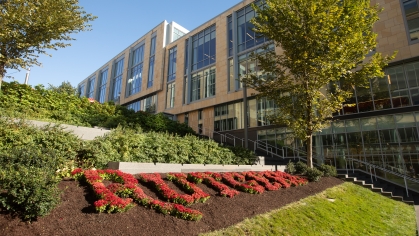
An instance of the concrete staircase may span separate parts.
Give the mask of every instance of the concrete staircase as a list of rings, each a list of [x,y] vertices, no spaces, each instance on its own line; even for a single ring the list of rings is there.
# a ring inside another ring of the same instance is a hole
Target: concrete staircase
[[[374,192],[380,193],[382,195],[395,200],[403,202],[410,205],[419,205],[419,193],[414,192],[409,190],[409,196],[407,196],[406,190],[399,186],[383,180],[377,178],[377,181],[374,176],[371,181],[371,176],[361,172],[354,172],[356,173],[349,172],[348,175],[345,171],[345,173],[338,173],[338,177],[345,180],[372,190]]]

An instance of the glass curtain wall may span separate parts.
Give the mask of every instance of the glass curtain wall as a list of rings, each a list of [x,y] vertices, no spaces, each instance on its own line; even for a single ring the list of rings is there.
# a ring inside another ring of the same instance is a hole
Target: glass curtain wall
[[[334,121],[320,132],[315,134],[313,146],[314,146],[314,154],[316,162],[336,165],[339,168],[345,168],[347,158],[351,158],[371,163],[397,173],[405,174],[414,178],[418,178],[419,164],[419,139],[418,126],[419,112],[411,113],[406,113],[387,115],[340,121]],[[262,140],[279,148],[286,147],[293,147],[291,149],[305,151],[305,146],[299,140],[292,138],[290,128],[279,128],[275,129],[258,131],[258,140]],[[356,167],[368,171],[364,165],[355,162]],[[289,150],[285,155],[289,157],[294,157],[295,153]]]

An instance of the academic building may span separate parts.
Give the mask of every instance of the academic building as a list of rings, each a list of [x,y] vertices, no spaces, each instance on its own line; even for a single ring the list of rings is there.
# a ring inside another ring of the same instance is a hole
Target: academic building
[[[244,0],[190,31],[175,23],[163,21],[87,77],[78,86],[80,95],[95,99],[101,103],[111,101],[137,111],[145,111],[155,113],[163,113],[175,120],[186,123],[197,132],[212,137],[217,135],[222,141],[242,145],[246,129],[249,148],[261,147],[278,156],[287,157],[303,156],[305,148],[301,141],[289,137],[290,129],[271,125],[266,116],[269,111],[277,108],[271,101],[264,99],[256,99],[257,92],[251,89],[244,91],[238,76],[250,71],[257,71],[257,62],[250,57],[251,52],[261,53],[265,50],[273,50],[280,55],[281,49],[274,46],[273,42],[266,38],[255,37],[250,21],[255,13],[250,5],[254,0]],[[347,103],[355,106],[344,106],[335,116],[335,121],[314,136],[315,162],[320,163],[332,164],[342,169],[351,165],[370,173],[373,166],[375,175],[400,183],[404,181],[412,188],[419,191],[419,12],[419,0],[372,0],[373,4],[377,3],[385,9],[379,14],[380,20],[374,25],[374,31],[378,34],[376,51],[388,56],[398,51],[396,58],[385,69],[386,77],[370,79],[370,88],[355,87],[353,96]],[[246,95],[247,108],[242,104]],[[255,4],[263,4],[263,1],[257,0]]]

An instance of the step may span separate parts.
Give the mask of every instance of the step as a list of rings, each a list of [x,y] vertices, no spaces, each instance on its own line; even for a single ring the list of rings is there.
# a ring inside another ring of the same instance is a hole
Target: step
[[[367,188],[372,190],[374,188],[373,184],[364,184],[363,187]]]
[[[378,188],[374,186],[370,189],[374,192],[381,193],[382,193],[383,189],[382,191],[382,188]]]
[[[409,205],[415,205],[414,201],[409,201],[403,200],[403,202]]]

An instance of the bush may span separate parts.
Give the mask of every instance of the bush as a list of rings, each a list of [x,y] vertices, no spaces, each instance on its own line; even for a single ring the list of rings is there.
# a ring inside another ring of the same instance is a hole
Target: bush
[[[308,167],[306,163],[299,161],[295,164],[295,172],[296,174],[300,174],[302,175],[306,174],[306,171]]]
[[[333,177],[337,176],[337,171],[335,167],[330,165],[322,164],[319,168],[319,170],[323,172],[323,176],[326,177]]]
[[[285,171],[287,173],[292,174],[296,173],[296,170],[294,162],[290,161],[289,161],[286,166]]]
[[[0,154],[0,164],[2,168],[0,171],[0,206],[11,212],[15,213],[24,220],[33,220],[40,216],[46,215],[59,203],[60,197],[60,192],[58,188],[59,178],[56,177],[55,172],[56,167],[60,159],[50,150],[45,149],[41,150],[35,146],[30,146],[23,149],[19,149],[15,148],[7,153]]]
[[[106,135],[87,142],[81,151],[79,157],[79,166],[87,167],[106,168],[108,162],[113,161],[152,163],[150,162],[163,163],[203,164],[246,164],[244,159],[237,159],[233,152],[227,148],[221,147],[215,142],[211,140],[203,140],[193,135],[187,135],[183,137],[167,133],[150,132],[146,133],[142,132],[141,129],[134,129],[118,127]]]
[[[324,173],[316,168],[308,168],[306,169],[306,173],[307,179],[311,182],[315,182],[319,181],[321,177],[323,174]]]

